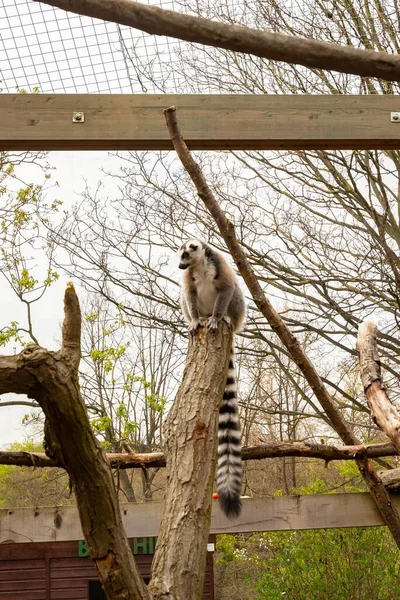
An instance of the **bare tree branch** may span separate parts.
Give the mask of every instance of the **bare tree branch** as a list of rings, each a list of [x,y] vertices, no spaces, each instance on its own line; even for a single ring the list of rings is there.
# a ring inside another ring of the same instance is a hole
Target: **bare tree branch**
[[[242,461],[259,460],[268,458],[287,457],[293,456],[307,458],[315,458],[327,461],[336,460],[353,460],[357,458],[375,458],[391,456],[398,456],[398,452],[392,444],[388,443],[347,446],[338,446],[300,442],[278,442],[242,448]],[[107,458],[112,468],[118,469],[147,468],[160,468],[166,466],[165,455],[161,451],[152,453],[107,453]],[[60,464],[43,453],[21,451],[17,452],[5,451],[0,451],[0,465],[7,465],[37,467],[60,467]]]
[[[266,318],[272,328],[288,351],[310,386],[330,420],[333,427],[345,444],[352,445],[359,443],[356,436],[336,406],[333,399],[324,385],[314,366],[302,348],[299,342],[289,329],[264,293],[254,271],[237,239],[234,226],[225,215],[207,183],[199,166],[194,160],[180,132],[175,107],[170,107],[164,111],[167,125],[173,144],[178,156],[193,182],[201,199],[214,219],[225,242],[250,292],[257,307]],[[371,494],[385,522],[389,528],[400,549],[400,518],[370,460],[357,460],[357,465],[367,484]]]
[[[39,404],[35,402],[31,402],[20,400],[16,400],[14,401],[10,401],[0,402],[0,410],[2,407],[9,406],[25,406],[33,408],[39,408]]]
[[[400,468],[389,470],[379,472],[380,479],[381,477],[382,482],[389,491],[398,493],[400,490]]]
[[[359,75],[363,77],[376,77],[390,81],[400,81],[400,57],[396,54],[357,49],[350,46],[342,46],[310,39],[303,39],[280,34],[267,32],[236,25],[231,25],[159,8],[155,6],[148,6],[129,0],[39,0],[46,4],[79,14],[122,24],[156,35],[163,35],[269,59],[294,64],[300,64],[310,68],[318,68]]]

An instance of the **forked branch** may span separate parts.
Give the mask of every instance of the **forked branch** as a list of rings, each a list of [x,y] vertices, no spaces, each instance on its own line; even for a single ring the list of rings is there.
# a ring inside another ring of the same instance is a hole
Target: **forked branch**
[[[117,598],[128,598],[132,600],[150,600],[150,595],[137,568],[123,528],[112,472],[104,451],[92,432],[87,413],[79,388],[78,373],[80,354],[80,330],[81,316],[78,299],[71,283],[67,288],[64,300],[65,317],[64,321],[62,347],[59,352],[51,352],[39,346],[26,347],[18,356],[0,356],[0,393],[12,392],[26,394],[37,401],[45,413],[50,450],[55,461],[67,470],[75,492],[83,532],[107,597],[111,600]]]

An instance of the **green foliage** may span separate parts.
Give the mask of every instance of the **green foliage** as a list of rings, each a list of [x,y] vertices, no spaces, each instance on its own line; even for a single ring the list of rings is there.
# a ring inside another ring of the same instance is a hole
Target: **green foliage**
[[[386,528],[359,528],[300,531],[272,532],[248,536],[240,535],[222,535],[217,538],[217,575],[225,571],[225,580],[229,581],[240,572],[241,598],[249,600],[373,600],[400,600],[400,571],[397,547]]]
[[[166,399],[164,396],[160,396],[156,394],[145,394],[145,399],[147,403],[151,409],[157,412],[163,412],[165,409],[166,403]]]
[[[240,583],[244,599],[256,600],[400,600],[400,570],[397,547],[387,528],[361,528],[276,532],[243,536],[228,535],[218,536],[217,549],[217,569],[228,570],[227,581],[234,572],[241,571]],[[322,478],[314,474],[308,486],[300,486],[292,492],[303,495],[335,493],[337,489],[341,491],[355,492],[366,491],[357,466],[352,460],[330,466],[338,472],[340,484],[335,490],[330,489]]]
[[[130,438],[131,434],[134,433],[139,426],[137,422],[129,420],[129,412],[127,407],[125,403],[120,403],[117,408],[115,414],[116,418],[120,420],[122,424],[121,437],[122,440],[126,440]]]
[[[60,505],[73,502],[73,498],[70,497],[68,476],[63,469],[51,469],[0,465],[0,505],[9,507],[40,506],[51,506]],[[43,448],[42,444],[32,441],[26,441],[21,443],[14,443],[7,447],[9,451],[18,452],[43,452]]]
[[[94,432],[98,434],[103,433],[109,429],[112,424],[112,420],[110,417],[106,416],[102,416],[102,417],[95,418],[91,420],[91,424],[94,431]]]
[[[353,528],[347,529],[269,533],[258,537],[265,546],[271,556],[264,562],[264,570],[257,582],[255,600],[279,600],[283,598],[301,600],[380,600],[393,600],[400,599],[398,553],[397,547],[385,528]]]
[[[353,461],[345,461],[342,463],[336,464],[335,467],[341,476],[346,480],[346,484],[342,487],[341,491],[344,491],[350,493],[354,493],[363,492],[367,491],[365,483],[363,478],[355,462]]]
[[[85,367],[82,373],[84,379],[89,373],[90,388],[95,380],[97,388],[90,403],[96,407],[94,418],[91,422],[94,431],[104,448],[110,451],[120,451],[122,442],[135,449],[143,447],[143,436],[147,436],[150,442],[145,444],[146,448],[152,445],[161,422],[161,416],[165,409],[167,400],[158,391],[157,386],[146,378],[146,373],[152,373],[151,368],[147,369],[146,361],[139,359],[130,349],[131,330],[119,312],[115,313],[97,303],[91,303],[85,316],[84,326],[91,344],[84,350],[83,356]],[[138,374],[134,372],[137,368]]]
[[[331,493],[328,488],[325,482],[321,478],[317,478],[306,486],[301,486],[293,489],[293,494],[298,495],[303,495],[320,494]]]
[[[99,314],[98,312],[93,312],[91,313],[86,315],[85,318],[86,321],[90,322],[94,321],[98,318]]]
[[[0,330],[0,346],[3,346],[7,344],[12,341],[15,341],[21,343],[21,339],[18,333],[18,324],[16,321],[12,321],[10,325],[5,327]]]
[[[112,370],[116,362],[126,351],[129,342],[125,345],[121,345],[118,347],[105,347],[102,349],[91,349],[90,356],[93,361],[102,362],[105,373],[110,373]]]
[[[27,413],[23,416],[22,420],[22,424],[30,424],[34,423],[36,424],[41,423],[42,425],[43,421],[43,413],[39,410],[41,409],[36,409],[36,411],[34,410],[29,413]]]
[[[43,194],[47,182],[51,177],[47,166],[38,159],[37,165],[39,169],[42,183],[22,182],[20,170],[24,164],[24,159],[12,161],[7,153],[2,152],[0,164],[0,271],[16,295],[24,304],[26,311],[26,324],[13,322],[2,329],[0,333],[0,346],[13,341],[22,346],[28,342],[39,343],[34,334],[31,305],[42,297],[48,287],[58,279],[59,275],[52,267],[54,244],[48,237],[42,226],[43,222],[48,222],[53,215],[59,211],[61,201],[55,199],[50,206],[43,201]],[[42,255],[47,264],[42,260],[38,262],[38,253]],[[25,94],[25,89],[19,91]]]
[[[32,291],[35,287],[39,280],[35,280],[29,273],[27,268],[23,268],[21,272],[20,276],[14,275],[16,274],[11,274],[11,278],[13,282],[19,296],[22,296],[25,292]]]
[[[227,534],[219,535],[216,546],[219,555],[217,559],[217,564],[220,564],[234,562],[240,562],[243,558],[243,551],[246,545],[240,536],[231,535]]]

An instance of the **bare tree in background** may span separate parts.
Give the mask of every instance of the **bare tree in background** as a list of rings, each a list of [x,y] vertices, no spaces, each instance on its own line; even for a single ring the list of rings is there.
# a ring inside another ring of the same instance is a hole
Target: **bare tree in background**
[[[397,399],[399,390],[399,356],[397,348],[400,274],[397,257],[400,238],[398,199],[400,155],[397,151],[195,153],[227,216],[235,223],[237,233],[257,276],[295,334],[301,337],[347,421],[367,440],[380,436],[370,422],[361,386],[349,384],[357,371],[355,341],[358,324],[367,316],[374,316],[382,334],[378,341],[392,398]],[[185,237],[195,234],[224,250],[216,228],[192,189],[191,182],[171,154],[163,153],[120,153],[121,167],[116,175],[121,192],[119,197],[103,199],[101,189],[85,191],[82,203],[53,239],[69,250],[71,264],[67,268],[114,305],[122,304],[127,320],[134,325],[140,321],[180,334],[184,331],[178,304],[179,289],[173,253]],[[319,3],[255,2],[248,4],[182,0],[182,7],[200,15],[296,35],[398,53],[400,42],[396,2],[379,5],[371,1]],[[260,420],[267,429],[274,409],[275,430],[267,432],[273,439],[279,429],[287,440],[296,422],[301,421],[303,437],[332,436],[321,409],[301,376],[295,372],[284,350],[261,315],[255,312],[250,302],[247,328],[239,346],[242,387],[242,413],[247,440],[260,431]],[[186,91],[199,92],[203,90],[232,93],[291,93],[295,94],[398,93],[398,84],[272,62],[223,50],[184,45],[172,68],[187,81]],[[260,376],[249,367],[256,356],[274,365],[279,401],[258,391],[257,401],[249,401],[249,390],[256,390]],[[141,65],[148,83],[168,92],[168,65],[164,65],[161,76],[155,65],[136,61],[133,47],[131,60]]]
[[[121,452],[126,451],[144,453],[160,450],[163,444],[161,427],[164,416],[176,392],[183,365],[183,345],[176,344],[174,333],[159,327],[150,327],[147,321],[137,320],[134,326],[125,320],[123,311],[106,302],[104,298],[92,296],[87,303],[84,317],[81,373],[82,393],[90,414],[92,427],[108,452]],[[151,500],[153,493],[153,481],[158,469],[146,469],[135,473],[136,478],[140,477],[141,487],[140,499]],[[118,475],[121,488],[128,501],[136,501],[133,472],[119,470]]]

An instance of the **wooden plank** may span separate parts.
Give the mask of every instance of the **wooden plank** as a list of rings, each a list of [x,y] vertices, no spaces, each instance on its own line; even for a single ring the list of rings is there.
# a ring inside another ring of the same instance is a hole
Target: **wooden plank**
[[[243,499],[243,509],[241,517],[236,521],[229,521],[221,512],[216,502],[213,506],[211,533],[234,533],[260,531],[274,531],[384,525],[382,519],[369,493],[360,494],[321,494],[309,496],[289,496],[273,498]],[[83,539],[77,509],[71,505],[60,508],[0,510],[0,543],[11,543],[65,541]],[[122,511],[123,521],[128,537],[146,537],[158,535],[163,503],[123,504]],[[398,510],[400,510],[400,498],[394,495],[390,498]]]
[[[0,150],[172,150],[162,110],[176,104],[181,129],[190,149],[215,150],[240,149],[277,149],[285,150],[308,149],[331,149],[400,148],[400,122],[391,122],[390,112],[400,112],[400,99],[393,95],[348,96],[340,95],[320,96],[288,95],[139,95],[18,94],[0,94]],[[84,112],[84,122],[72,122],[72,112]]]

